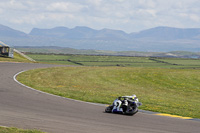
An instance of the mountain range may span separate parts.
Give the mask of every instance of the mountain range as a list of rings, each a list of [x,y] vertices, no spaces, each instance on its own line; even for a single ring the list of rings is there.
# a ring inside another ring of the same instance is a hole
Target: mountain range
[[[25,33],[21,31],[13,29],[4,25],[0,25],[0,40],[7,44],[11,46],[53,46],[66,47],[78,49],[89,49],[100,50],[123,51],[147,51],[156,52],[179,51],[185,51],[200,52],[200,28],[187,28],[185,29],[169,27],[157,27],[145,30],[139,32],[127,33],[123,31],[119,30],[107,29],[97,30],[87,27],[82,26],[78,26],[74,28],[61,27],[57,27],[50,29],[45,29],[33,28],[30,33]]]

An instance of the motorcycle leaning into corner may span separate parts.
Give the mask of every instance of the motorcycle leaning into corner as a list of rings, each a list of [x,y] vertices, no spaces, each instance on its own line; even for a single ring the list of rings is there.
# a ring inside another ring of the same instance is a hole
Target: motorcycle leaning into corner
[[[118,98],[114,100],[113,104],[107,107],[106,106],[105,112],[108,113],[118,113],[128,115],[133,115],[137,113],[138,111],[138,107],[142,105],[141,101],[140,103],[137,97],[135,96],[137,95],[133,95],[131,96],[124,96],[118,97]]]

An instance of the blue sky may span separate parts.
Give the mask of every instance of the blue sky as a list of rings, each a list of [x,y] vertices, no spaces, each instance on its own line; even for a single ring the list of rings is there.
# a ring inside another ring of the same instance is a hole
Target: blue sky
[[[29,33],[32,28],[43,28],[43,29],[56,27],[57,26],[64,26],[69,28],[73,28],[76,26],[86,26],[90,27],[94,29],[101,29],[106,28],[113,29],[122,30],[128,33],[135,32],[154,27],[161,26],[165,26],[183,28],[200,28],[200,0],[0,0],[0,23],[9,27]]]

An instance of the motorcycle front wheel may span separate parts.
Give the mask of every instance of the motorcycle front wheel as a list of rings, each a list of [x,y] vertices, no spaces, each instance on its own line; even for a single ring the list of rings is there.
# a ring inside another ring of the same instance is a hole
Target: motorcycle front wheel
[[[133,115],[137,113],[138,111],[138,109],[136,105],[132,105],[132,106],[129,105],[125,113],[127,115]]]

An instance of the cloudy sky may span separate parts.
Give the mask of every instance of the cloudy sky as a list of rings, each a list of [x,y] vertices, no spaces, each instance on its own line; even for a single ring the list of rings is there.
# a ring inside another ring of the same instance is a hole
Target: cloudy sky
[[[122,30],[128,33],[133,32],[137,32],[146,29],[158,26],[164,26],[184,28],[200,28],[200,0],[0,0],[0,24],[8,26],[15,29],[23,31],[29,33],[32,28],[52,28],[58,26],[64,26],[69,28],[73,28],[76,26],[86,26],[90,27],[94,29],[101,29],[106,28],[113,29]]]

